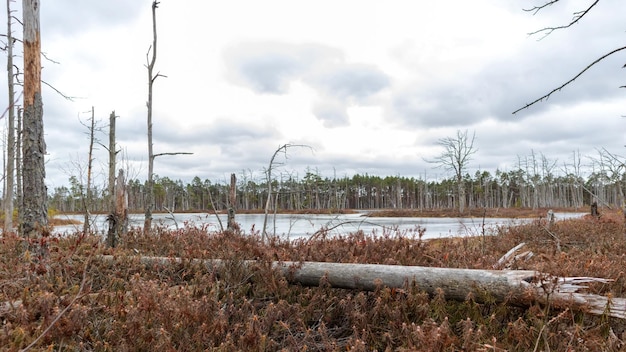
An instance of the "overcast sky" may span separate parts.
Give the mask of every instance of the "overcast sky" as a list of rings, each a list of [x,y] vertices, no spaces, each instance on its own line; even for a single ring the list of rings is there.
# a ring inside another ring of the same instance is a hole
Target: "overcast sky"
[[[603,0],[573,28],[557,31],[542,40],[527,33],[544,27],[567,24],[575,13],[593,1],[562,1],[534,15],[521,9],[544,3],[518,0],[356,1],[235,0],[231,1],[162,0],[157,11],[158,55],[155,70],[165,76],[154,81],[154,153],[191,152],[195,154],[156,157],[155,174],[189,182],[194,176],[224,183],[232,172],[259,180],[275,149],[286,142],[313,148],[292,148],[280,172],[303,178],[306,167],[332,178],[361,174],[434,178],[447,175],[426,162],[442,152],[438,139],[455,136],[457,130],[475,132],[475,153],[467,171],[509,171],[534,151],[561,165],[571,163],[573,153],[579,150],[586,164],[600,147],[623,156],[626,126],[626,90],[617,88],[626,84],[626,52],[611,56],[548,100],[513,116],[512,112],[567,81],[595,59],[626,44],[625,0]],[[88,119],[92,105],[104,131],[97,136],[106,145],[108,116],[114,109],[117,115],[117,144],[123,151],[124,166],[134,178],[147,179],[146,101],[147,97],[147,53],[152,41],[151,0],[44,0],[41,4],[42,51],[55,62],[43,61],[43,79],[75,100],[69,102],[48,87],[43,87],[45,136],[47,145],[47,183],[50,191],[66,182],[87,161],[87,129],[80,124]],[[106,174],[107,152],[99,146],[95,168],[98,175]],[[16,35],[21,36],[21,28],[16,25]],[[6,98],[6,83],[0,92]]]

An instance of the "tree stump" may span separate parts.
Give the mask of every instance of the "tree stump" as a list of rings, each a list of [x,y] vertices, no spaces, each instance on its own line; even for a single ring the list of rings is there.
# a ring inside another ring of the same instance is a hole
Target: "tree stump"
[[[128,228],[128,204],[124,174],[123,170],[120,169],[116,180],[115,189],[115,207],[107,219],[109,223],[109,227],[107,235],[107,245],[111,247],[116,247],[119,237],[127,232]]]
[[[553,210],[551,208],[549,211],[548,209],[547,215],[548,225],[548,229],[552,228],[553,224],[554,226],[555,219],[555,215]]]

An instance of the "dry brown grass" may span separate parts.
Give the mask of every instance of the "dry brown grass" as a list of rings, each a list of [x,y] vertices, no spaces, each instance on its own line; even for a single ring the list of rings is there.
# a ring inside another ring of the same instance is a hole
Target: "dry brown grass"
[[[613,283],[592,285],[588,292],[626,298],[626,239],[622,214],[605,212],[600,219],[590,218],[559,221],[546,233],[544,220],[511,228],[498,228],[492,236],[424,241],[417,235],[387,233],[376,236],[358,233],[337,237],[320,236],[311,241],[261,243],[257,234],[209,233],[204,228],[187,228],[176,231],[159,230],[149,237],[134,229],[123,239],[120,248],[105,249],[96,236],[57,238],[50,241],[50,257],[43,262],[22,253],[22,239],[8,235],[0,240],[0,301],[6,303],[0,307],[0,350],[14,351],[24,348],[41,336],[33,350],[162,351],[346,351],[384,350],[455,351],[617,351],[626,349],[626,321],[538,304],[527,307],[517,307],[495,303],[479,304],[470,297],[464,302],[447,301],[443,292],[431,298],[412,284],[402,290],[384,288],[371,292],[330,288],[327,284],[312,288],[290,285],[269,263],[274,260],[376,263],[467,268],[490,268],[506,251],[522,241],[536,254],[528,261],[516,264],[518,269],[534,269],[561,276],[592,276],[615,279]],[[211,270],[189,261],[158,266],[141,265],[136,251],[143,255],[226,259],[228,266]],[[114,254],[114,262],[97,260],[100,254]],[[241,263],[248,259],[257,259],[257,265],[247,266]]]

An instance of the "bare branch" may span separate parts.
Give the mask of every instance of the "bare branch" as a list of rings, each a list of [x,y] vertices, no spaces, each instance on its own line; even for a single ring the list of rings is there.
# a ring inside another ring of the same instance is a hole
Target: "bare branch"
[[[153,159],[159,156],[174,155],[193,155],[193,153],[191,152],[165,152],[167,153],[162,153],[154,154],[152,157]]]
[[[52,59],[48,57],[46,53],[44,52],[42,52],[41,55],[48,61],[55,64],[60,64],[59,62]]]
[[[72,101],[73,102],[76,97],[68,96],[64,94],[56,88],[45,81],[42,80],[41,82],[52,89],[58,94],[68,101]]]
[[[13,43],[18,42],[23,43],[23,41],[21,39],[13,37],[12,35],[11,37],[11,41],[12,39]],[[0,34],[0,37],[8,37],[6,38],[10,37],[6,34]]]
[[[595,0],[586,10],[578,11],[573,13],[573,18],[569,24],[553,27],[546,27],[536,31],[529,33],[529,35],[534,35],[540,33],[545,33],[539,40],[544,38],[549,35],[556,30],[568,28],[575,24],[583,18],[600,0]],[[541,6],[537,6],[529,10],[523,10],[526,11],[534,11],[534,15],[540,10],[559,1],[560,0],[553,0]]]
[[[560,86],[554,89],[548,93],[532,102],[525,105],[525,106],[514,111],[513,114],[515,114],[520,111],[526,109],[535,104],[549,98],[552,94],[562,89],[574,81],[578,78],[584,73],[592,67],[608,57],[618,52],[626,49],[626,46],[619,48],[614,50],[600,57],[594,61],[572,78]]]
[[[21,97],[22,97],[23,91],[19,93],[19,95],[14,102],[13,102],[8,106],[7,107],[2,114],[1,116],[0,114],[0,119],[4,118],[8,111],[20,101]]]
[[[527,9],[523,9],[523,11],[529,12],[533,12],[533,15],[537,14],[539,11],[561,0],[552,0],[540,6],[534,6],[533,8]]]

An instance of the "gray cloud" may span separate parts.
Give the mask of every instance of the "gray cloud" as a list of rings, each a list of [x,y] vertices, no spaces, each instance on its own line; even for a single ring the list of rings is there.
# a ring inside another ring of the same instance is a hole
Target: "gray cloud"
[[[273,42],[247,42],[231,47],[224,52],[224,59],[228,68],[228,75],[234,83],[242,84],[259,93],[283,94],[287,92],[290,81],[299,78],[316,64],[339,59],[342,55],[339,51],[325,46],[312,44],[289,44]]]
[[[279,132],[274,127],[267,124],[261,126],[251,125],[244,125],[236,124],[229,120],[225,119],[218,119],[210,128],[210,132],[206,136],[221,143],[227,144],[237,142],[245,142],[253,140],[258,140],[275,139],[279,137]]]
[[[430,87],[429,91],[417,86],[397,92],[392,102],[393,115],[401,119],[401,123],[413,127],[419,126],[423,127],[448,126],[468,126],[480,120],[486,113],[486,101],[478,95],[471,93],[468,87],[450,86],[452,87]]]
[[[484,63],[483,67],[475,72],[457,76],[455,81],[441,81],[428,86],[417,83],[396,90],[390,106],[392,118],[408,126],[432,127],[437,126],[466,126],[490,118],[506,121],[518,121],[534,114],[544,112],[552,106],[564,106],[576,104],[585,101],[594,101],[613,98],[624,93],[618,87],[626,82],[626,72],[619,69],[623,63],[623,57],[611,57],[592,68],[571,84],[553,94],[549,99],[515,115],[511,113],[558,87],[573,77],[602,54],[608,52],[607,46],[596,47],[590,52],[581,53],[575,42],[556,43],[551,50],[532,48],[530,53],[518,53],[518,58],[512,57]]]
[[[313,72],[307,77],[306,81],[323,92],[331,96],[345,100],[353,100],[360,102],[386,88],[390,85],[390,78],[382,71],[373,65],[355,64],[344,64],[337,64],[326,67],[319,72]]]
[[[318,100],[313,106],[313,113],[317,118],[323,122],[324,126],[329,127],[333,127],[344,126],[348,124],[349,117],[348,116],[345,102],[336,99],[329,98]]]
[[[351,104],[367,104],[367,100],[377,93],[390,86],[390,78],[382,71],[373,65],[344,63],[341,51],[324,46],[312,44],[292,44],[268,42],[256,42],[252,43],[243,43],[226,51],[224,55],[231,80],[248,87],[257,93],[286,94],[291,82],[297,80],[303,81],[318,92],[318,99],[313,108],[313,114],[328,127],[344,126],[348,123],[347,107]]]
[[[430,79],[428,72],[422,72],[419,65],[410,67],[417,73],[414,82],[401,87],[395,87],[389,107],[389,114],[392,119],[410,127],[428,127],[441,126],[464,127],[491,118],[506,121],[520,121],[537,114],[541,114],[556,106],[572,106],[583,102],[612,99],[625,93],[616,87],[626,84],[626,70],[619,69],[624,65],[624,56],[619,53],[602,61],[565,88],[555,93],[548,99],[514,115],[511,113],[558,87],[573,77],[600,56],[623,45],[623,21],[616,4],[600,3],[581,22],[570,28],[556,31],[541,40],[542,34],[528,37],[525,43],[507,56],[489,58],[473,67],[450,67],[450,72],[459,72],[451,78]],[[576,5],[572,8],[564,8],[560,3],[536,14],[539,28],[527,28],[526,33],[548,26],[556,26],[569,23],[572,11],[576,10]]]

